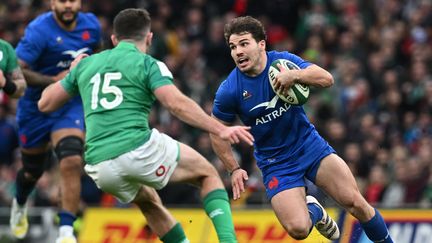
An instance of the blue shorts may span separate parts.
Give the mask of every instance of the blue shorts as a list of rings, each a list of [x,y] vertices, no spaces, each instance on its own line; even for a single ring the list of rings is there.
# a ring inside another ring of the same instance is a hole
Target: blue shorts
[[[18,107],[17,121],[20,144],[23,148],[33,148],[43,146],[49,142],[51,133],[57,130],[67,128],[76,128],[84,131],[84,114],[81,102],[78,102],[74,99],[59,110],[53,113],[47,114],[41,112],[30,107]]]
[[[306,187],[305,177],[314,183],[315,183],[316,174],[322,159],[332,153],[336,153],[334,149],[329,144],[319,153],[314,156],[306,155],[297,156],[295,160],[289,159],[272,164],[262,168],[263,180],[266,190],[267,198],[270,200],[273,196],[282,191],[297,187]]]

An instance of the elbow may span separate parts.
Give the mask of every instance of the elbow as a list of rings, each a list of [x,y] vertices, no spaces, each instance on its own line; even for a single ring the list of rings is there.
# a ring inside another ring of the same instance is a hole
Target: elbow
[[[44,112],[42,113],[47,113],[51,111],[49,108],[48,104],[46,103],[48,102],[44,102],[46,101],[42,99],[38,101],[38,107],[39,111]]]
[[[325,76],[322,77],[322,81],[320,83],[322,88],[326,88],[330,87],[334,84],[334,80],[332,75],[328,72],[327,72]]]

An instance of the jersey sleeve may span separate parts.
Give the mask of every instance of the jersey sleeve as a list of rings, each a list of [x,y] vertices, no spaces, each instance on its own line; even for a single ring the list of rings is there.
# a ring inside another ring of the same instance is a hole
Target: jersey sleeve
[[[284,52],[285,58],[291,61],[301,68],[302,69],[304,69],[313,64],[309,62],[294,54],[286,52]]]
[[[148,84],[150,89],[153,91],[158,88],[165,85],[173,84],[173,76],[171,72],[168,68],[163,62],[159,61],[156,61],[151,63],[149,74],[149,82]]]
[[[18,58],[24,61],[29,65],[33,65],[37,60],[40,56],[45,46],[45,42],[42,34],[35,28],[30,24],[25,31],[24,35],[20,41],[17,46],[16,51]]]
[[[214,116],[221,120],[229,123],[234,122],[234,121],[236,117],[235,98],[235,94],[233,93],[234,89],[231,89],[227,81],[224,81],[220,86],[217,91],[215,97],[212,113]]]
[[[5,55],[7,59],[5,71],[5,73],[12,73],[18,66],[17,58],[16,55],[15,51],[11,45],[9,43],[5,42],[6,52]]]
[[[78,94],[79,92],[77,84],[76,74],[78,68],[74,67],[60,82],[60,83],[68,94],[72,96],[74,96]]]

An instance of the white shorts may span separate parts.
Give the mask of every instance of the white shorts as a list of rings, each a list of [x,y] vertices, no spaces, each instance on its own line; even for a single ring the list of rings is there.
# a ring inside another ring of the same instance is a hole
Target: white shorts
[[[115,196],[123,203],[129,203],[135,198],[139,190],[143,184],[158,189],[162,189],[168,182],[170,177],[176,168],[179,155],[179,143],[167,135],[160,133],[156,129],[152,129],[152,133],[150,138],[146,143],[134,150],[123,154],[113,159],[104,161],[94,165],[87,164],[84,168],[86,172],[95,182],[100,189]]]

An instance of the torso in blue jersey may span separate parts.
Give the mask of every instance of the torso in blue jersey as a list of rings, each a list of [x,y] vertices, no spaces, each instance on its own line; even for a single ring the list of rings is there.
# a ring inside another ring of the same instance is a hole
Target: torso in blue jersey
[[[38,17],[29,24],[25,31],[25,34],[17,46],[16,50],[18,58],[22,60],[30,66],[32,70],[50,76],[54,76],[63,70],[68,69],[73,59],[79,54],[83,53],[92,54],[99,43],[100,37],[100,27],[96,16],[90,13],[79,13],[77,17],[77,24],[74,30],[70,31],[66,31],[59,26],[55,20],[52,12],[48,12]],[[19,100],[18,117],[29,111],[37,111],[37,101],[39,100],[42,90],[46,87],[34,86],[29,86],[26,91],[24,96]],[[79,96],[65,107],[74,103],[79,103]],[[61,110],[53,114],[61,114]]]
[[[255,139],[255,156],[258,166],[262,168],[267,165],[281,161],[293,160],[297,157],[302,156],[309,152],[312,157],[316,153],[320,153],[325,144],[322,143],[322,139],[308,119],[302,107],[303,106],[292,106],[282,101],[273,91],[270,85],[267,74],[270,64],[277,59],[287,59],[293,62],[303,69],[312,64],[291,53],[271,51],[267,53],[268,60],[265,70],[259,75],[255,77],[250,77],[244,74],[237,68],[232,71],[228,77],[221,85],[217,91],[213,109],[213,114],[218,118],[227,122],[233,122],[237,115],[244,124],[251,127],[251,132]],[[319,148],[314,147],[314,140],[321,141],[318,143]]]

